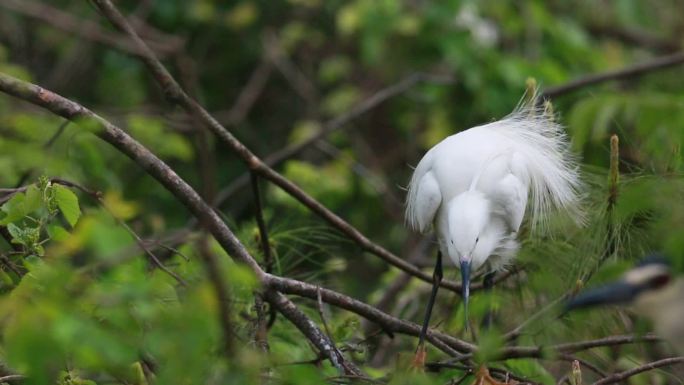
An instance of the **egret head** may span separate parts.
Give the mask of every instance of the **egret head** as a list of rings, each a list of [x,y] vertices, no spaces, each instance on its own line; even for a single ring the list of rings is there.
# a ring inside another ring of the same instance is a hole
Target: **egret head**
[[[448,214],[448,230],[445,242],[449,256],[454,262],[458,261],[460,266],[462,281],[462,291],[467,323],[470,275],[471,270],[476,270],[480,268],[494,250],[499,241],[495,232],[487,231],[490,223],[490,203],[483,194],[475,190],[469,190],[457,196],[449,203]]]
[[[619,280],[581,293],[566,304],[568,310],[611,304],[632,305],[646,313],[655,309],[650,309],[652,305],[657,305],[664,296],[659,295],[666,291],[671,281],[671,275],[670,268],[665,259],[659,256],[650,256],[642,261],[639,265],[629,271]]]

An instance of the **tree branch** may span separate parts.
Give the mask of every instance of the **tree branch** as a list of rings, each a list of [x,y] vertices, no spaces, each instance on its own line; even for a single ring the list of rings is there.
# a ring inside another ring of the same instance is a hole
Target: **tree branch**
[[[379,257],[388,263],[426,282],[432,282],[431,275],[426,273],[366,238],[360,231],[324,206],[293,183],[271,168],[254,154],[200,105],[187,94],[156,57],[154,53],[149,49],[114,5],[108,0],[93,0],[105,17],[117,28],[131,37],[139,49],[138,57],[143,61],[169,100],[177,104],[205,125],[234,152],[238,155],[248,168],[274,183],[315,213],[353,240],[364,250]],[[443,281],[442,286],[460,294],[460,285],[452,281]]]
[[[138,49],[136,45],[128,41],[125,37],[103,29],[96,23],[89,20],[80,19],[58,8],[53,7],[43,3],[30,0],[0,0],[0,6],[21,14],[41,21],[55,28],[78,36],[84,39],[110,46],[122,51],[132,53],[138,53]],[[154,51],[164,57],[172,54],[178,51],[184,44],[183,39],[176,37],[163,42],[155,40],[150,41],[150,45]]]
[[[167,165],[124,131],[81,105],[36,85],[22,81],[0,72],[0,91],[37,105],[78,124],[94,133],[130,158],[159,182],[193,213],[198,220],[215,238],[224,250],[236,260],[249,266],[261,282],[265,281],[266,274],[248,252],[244,246],[210,206],[201,198],[197,192],[182,179]],[[228,294],[228,286],[222,274],[219,262],[212,253],[202,253],[203,260],[207,274],[215,289],[219,306],[220,322],[224,336],[224,350],[230,350],[231,324],[227,306],[229,302]],[[304,314],[296,308],[293,303],[279,293],[267,293],[270,300],[291,320],[297,317],[307,320],[308,326],[304,325],[300,318],[298,327],[331,361],[344,359],[336,356],[324,349],[329,341]],[[353,363],[342,361],[345,367],[353,367]]]
[[[368,304],[332,290],[319,287],[315,285],[287,278],[269,275],[266,281],[269,287],[286,294],[294,294],[316,300],[320,292],[322,300],[329,304],[342,308],[357,314],[377,324],[383,329],[390,332],[395,332],[414,336],[418,336],[420,332],[420,325],[396,318]],[[429,330],[427,336],[428,341],[443,351],[444,344],[451,348],[451,353],[455,350],[461,353],[469,353],[477,350],[477,346],[437,331]]]
[[[521,358],[529,357],[534,358],[541,358],[545,353],[570,354],[598,347],[611,346],[644,342],[661,342],[660,338],[652,334],[647,334],[642,336],[628,335],[618,335],[599,339],[576,342],[553,345],[545,347],[541,346],[524,347],[520,346],[508,347],[502,349],[498,359]]]
[[[613,80],[618,80],[633,79],[658,70],[673,67],[684,63],[684,52],[680,52],[658,57],[652,60],[630,66],[622,69],[609,71],[578,78],[567,83],[546,89],[538,100],[542,100],[557,97],[572,92],[581,88]]]
[[[323,124],[322,128],[305,139],[298,143],[289,145],[267,156],[263,162],[270,167],[277,167],[285,161],[295,156],[311,146],[319,142],[334,132],[344,127],[349,123],[386,101],[409,90],[419,84],[424,83],[449,84],[453,82],[451,78],[422,73],[414,73],[398,82],[378,91],[346,112]],[[249,182],[248,173],[244,173],[225,188],[218,193],[215,206],[220,206],[232,195],[246,186]]]
[[[587,26],[588,31],[595,35],[604,36],[622,41],[623,43],[635,45],[648,49],[660,51],[662,53],[668,53],[675,52],[681,49],[681,43],[676,39],[667,39],[653,34],[646,30],[637,29],[633,27],[623,27],[594,23]]]
[[[621,372],[613,374],[598,381],[593,383],[592,385],[606,385],[616,383],[643,372],[655,369],[660,367],[680,364],[684,363],[684,357],[672,357],[652,362]]]
[[[357,376],[363,376],[362,372],[352,363],[346,360],[340,351],[334,347],[334,345],[330,340],[302,311],[297,308],[293,302],[289,300],[282,294],[273,290],[268,290],[265,294],[265,298],[282,314],[300,330],[318,349],[323,354],[328,358],[333,365],[342,373]]]

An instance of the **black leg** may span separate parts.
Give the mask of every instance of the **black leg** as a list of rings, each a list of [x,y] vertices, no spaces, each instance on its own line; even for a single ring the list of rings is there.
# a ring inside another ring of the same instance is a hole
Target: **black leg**
[[[495,272],[489,272],[484,275],[483,280],[483,290],[486,292],[491,291],[492,287],[493,287],[494,283]],[[493,322],[493,312],[491,308],[490,308],[485,315],[482,322],[482,326],[487,329],[490,328]]]
[[[423,324],[421,330],[419,337],[418,350],[423,346],[425,337],[428,327],[431,315],[432,310],[439,287],[443,277],[442,262],[442,256],[441,251],[438,251],[436,265],[433,274],[433,285],[430,297],[428,303]]]

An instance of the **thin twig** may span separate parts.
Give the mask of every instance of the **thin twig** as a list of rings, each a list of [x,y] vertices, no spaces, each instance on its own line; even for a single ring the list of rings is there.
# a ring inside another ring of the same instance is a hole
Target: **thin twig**
[[[264,57],[254,70],[231,108],[227,112],[224,121],[226,125],[234,126],[243,121],[250,110],[263,90],[267,82],[271,75],[273,68],[273,63]]]
[[[264,34],[264,44],[266,53],[268,58],[278,69],[286,80],[299,95],[303,99],[310,105],[314,105],[318,98],[316,89],[309,79],[305,76],[287,56],[284,51],[277,36],[271,31]]]
[[[353,363],[345,359],[339,350],[334,347],[329,339],[309,318],[281,293],[269,289],[265,294],[266,298],[272,305],[301,331],[319,350],[323,354],[327,357],[334,367],[338,369],[341,373],[359,376],[363,376],[361,370]]]
[[[267,273],[271,273],[272,269],[273,261],[272,253],[267,228],[264,220],[258,176],[255,172],[250,173],[251,179],[252,190],[254,198],[255,210],[255,215],[259,231],[261,247],[264,259],[264,268]]]
[[[676,39],[668,39],[660,37],[651,33],[647,30],[642,30],[632,27],[624,27],[611,25],[593,24],[589,24],[586,29],[591,33],[597,35],[605,36],[619,40],[624,43],[635,45],[648,49],[655,50],[664,53],[668,53],[675,52],[681,49],[681,43]]]
[[[153,252],[146,245],[143,239],[123,220],[114,214],[114,213],[106,204],[102,197],[102,192],[89,189],[77,183],[60,178],[51,178],[51,182],[78,189],[83,192],[97,202],[115,221],[119,225],[127,231],[134,239],[139,248],[144,252],[157,267],[175,279],[180,284],[185,287],[189,286],[186,281],[176,273],[163,264]]]
[[[613,346],[627,344],[647,342],[662,342],[660,338],[652,334],[647,334],[642,336],[628,335],[619,335],[607,337],[599,339],[559,344],[549,346],[545,347],[541,346],[532,346],[528,347],[518,346],[502,348],[499,354],[499,359],[531,357],[536,358],[541,358],[545,352],[547,353],[570,354],[598,347]]]
[[[575,361],[602,377],[604,377],[607,375],[604,371],[587,361],[571,355],[567,354],[558,354],[558,358],[564,361],[570,362],[574,364]]]
[[[252,171],[250,174],[252,187],[252,191],[254,196],[255,208],[255,214],[259,231],[259,236],[264,260],[263,261],[264,268],[267,273],[272,273],[273,259],[268,232],[263,216],[263,210],[259,185],[258,175]],[[268,330],[276,322],[277,313],[273,307],[271,306],[269,310],[269,318],[266,324]]]
[[[333,132],[342,128],[362,115],[375,108],[387,100],[397,96],[422,83],[450,84],[454,81],[450,78],[421,73],[414,73],[398,82],[378,91],[346,112],[323,124],[321,129],[300,142],[288,146],[266,157],[263,162],[270,167],[276,167],[329,135]],[[249,184],[249,173],[244,173],[225,188],[220,191],[214,204],[218,208],[231,196]]]
[[[606,385],[616,383],[643,372],[666,366],[676,365],[684,363],[684,357],[673,357],[669,358],[663,359],[638,366],[629,370],[613,374],[593,383],[592,385]]]
[[[317,309],[323,325],[326,333],[333,343],[335,342],[332,339],[332,335],[328,326],[326,318],[324,314],[323,305],[323,303],[321,295],[320,286],[318,291],[317,289]]]
[[[175,272],[164,265],[152,251],[145,244],[142,238],[123,220],[118,217],[108,208],[103,200],[99,199],[99,204],[111,215],[113,219],[133,237],[136,243],[145,254],[147,254],[151,261],[160,269],[172,277],[180,284],[185,287],[188,286],[187,282]]]
[[[5,254],[0,254],[0,260],[4,266],[5,266],[13,272],[19,277],[23,277],[23,274]]]
[[[0,0],[0,6],[29,17],[42,21],[48,25],[58,29],[78,36],[83,39],[107,45],[122,51],[132,53],[138,53],[138,49],[136,45],[131,43],[123,36],[106,30],[102,28],[96,23],[92,21],[77,17],[60,9],[40,2],[29,0]],[[184,46],[184,40],[174,36],[170,37],[165,37],[165,41],[151,40],[150,45],[155,52],[162,56],[167,56],[179,51]]]
[[[572,92],[581,88],[609,81],[629,79],[633,79],[655,71],[680,65],[684,63],[684,52],[678,52],[676,53],[655,58],[655,59],[617,70],[614,70],[582,77],[561,85],[547,88],[538,100],[557,97]]]
[[[610,155],[609,182],[609,186],[608,209],[612,210],[615,205],[617,201],[618,194],[619,172],[619,139],[617,135],[613,134],[610,139]]]
[[[7,375],[0,377],[0,382],[17,382],[26,379],[26,376],[18,374],[10,374],[12,375]]]
[[[294,294],[317,300],[319,293],[324,302],[353,312],[379,325],[383,330],[415,336],[420,335],[420,325],[399,319],[361,301],[329,289],[288,278],[269,275],[267,281],[270,287],[287,294]],[[451,355],[463,356],[462,352],[472,352],[476,350],[476,346],[451,336],[430,329],[427,334],[427,340],[439,349],[444,351]],[[444,349],[445,344],[450,349]]]
[[[509,341],[514,339],[521,335],[524,328],[535,322],[540,318],[551,310],[555,308],[558,304],[568,298],[569,295],[566,293],[555,299],[530,316],[525,319],[522,323],[512,330],[507,333],[503,336],[504,340]]]

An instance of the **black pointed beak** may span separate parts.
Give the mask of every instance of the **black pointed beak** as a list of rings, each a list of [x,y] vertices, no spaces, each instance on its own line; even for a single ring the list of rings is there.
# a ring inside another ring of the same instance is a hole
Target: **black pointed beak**
[[[584,291],[580,293],[572,299],[565,303],[565,309],[566,311],[603,305],[608,305],[627,304],[631,302],[640,290],[639,286],[621,280]]]
[[[464,307],[465,319],[465,329],[468,330],[468,315],[469,293],[470,278],[471,266],[471,261],[462,260],[460,263],[460,269],[462,281],[462,295]]]

